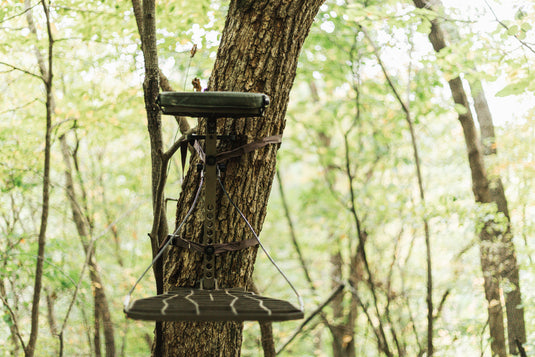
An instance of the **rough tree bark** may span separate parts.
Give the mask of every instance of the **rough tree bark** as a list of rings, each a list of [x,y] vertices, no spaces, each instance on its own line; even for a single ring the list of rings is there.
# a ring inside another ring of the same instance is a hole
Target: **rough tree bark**
[[[481,266],[483,274],[485,295],[488,303],[489,326],[491,338],[491,347],[493,355],[500,356],[506,356],[503,310],[501,305],[500,274],[498,265],[499,249],[496,243],[499,238],[495,236],[493,229],[494,221],[481,221],[480,242],[480,252]],[[483,204],[491,203],[492,199],[484,163],[483,154],[478,134],[470,108],[469,102],[460,77],[456,77],[448,81],[449,86],[455,103],[465,108],[465,112],[459,113],[458,118],[462,126],[467,150],[472,182],[472,189],[476,202]],[[439,52],[446,47],[444,33],[438,20],[431,20],[431,28],[429,39],[435,51]],[[434,3],[427,0],[414,0],[414,4],[419,8],[433,9]]]
[[[250,141],[268,136],[282,133],[285,125],[285,116],[290,90],[294,80],[298,56],[313,20],[323,0],[271,1],[232,0],[229,5],[229,9],[215,65],[209,83],[209,90],[226,91],[262,92],[271,96],[271,103],[264,118],[222,120],[218,121],[218,133],[245,135]],[[261,230],[266,211],[266,206],[274,176],[277,146],[270,146],[227,162],[225,183],[230,195],[246,216],[257,232]],[[243,325],[235,322],[221,323],[164,323],[162,356],[240,356]],[[220,287],[246,287],[251,278],[257,250],[250,248],[243,251],[228,253],[219,257],[216,262],[217,279]],[[201,266],[201,257],[194,253],[172,248],[165,265],[165,287],[180,286],[194,286],[200,278]],[[219,241],[238,241],[251,238],[247,228],[227,199],[218,192]],[[195,165],[191,165],[183,185],[183,190],[178,203],[177,221],[181,220],[190,206],[199,180]],[[199,209],[186,225],[183,234],[187,239],[200,240],[203,217]]]

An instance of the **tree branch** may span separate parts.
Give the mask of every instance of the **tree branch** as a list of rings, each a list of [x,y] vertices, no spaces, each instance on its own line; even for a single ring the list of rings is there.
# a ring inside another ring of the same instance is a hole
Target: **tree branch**
[[[321,313],[324,308],[339,294],[343,291],[345,286],[344,284],[340,284],[323,303],[316,308],[307,319],[305,319],[295,331],[292,335],[285,343],[277,352],[277,355],[281,353],[295,338],[303,329],[317,314]]]
[[[30,11],[35,7],[39,5],[38,1],[37,3],[31,6],[27,7],[21,12],[12,16],[5,18],[1,21],[0,20],[0,24],[6,22],[7,22],[15,18],[23,15]]]
[[[8,67],[12,69],[29,75],[39,79],[43,81],[43,77],[41,76],[24,69],[21,68],[10,64],[2,61],[0,61],[0,65],[3,65]]]
[[[348,188],[350,195],[350,203],[349,210],[353,217],[357,232],[358,244],[357,243],[356,255],[360,254],[366,270],[367,279],[374,302],[374,305],[379,323],[379,329],[383,343],[383,350],[387,356],[392,356],[392,354],[389,347],[379,309],[378,302],[378,298],[374,288],[375,285],[373,281],[372,274],[366,254],[365,245],[367,234],[362,228],[360,220],[358,216],[355,201],[355,195],[353,185],[354,178],[351,172],[349,153],[349,146],[348,137],[349,131],[344,136],[345,159],[346,173],[348,180]]]
[[[9,304],[3,295],[4,294],[0,294],[0,298],[2,302],[8,311],[11,317],[16,334],[16,335],[20,342],[22,347],[23,347],[23,350],[26,350],[26,346],[20,332],[16,316]]]
[[[143,24],[143,11],[142,6],[140,0],[131,0],[139,35],[140,35],[141,46],[142,52],[145,52],[144,35],[145,30]],[[162,91],[174,91],[168,79],[159,67],[160,87]],[[180,132],[184,135],[190,130],[190,126],[186,118],[181,116],[175,116],[176,119],[179,126]]]
[[[290,211],[288,206],[284,189],[282,183],[281,175],[280,174],[280,170],[276,170],[276,178],[279,186],[279,190],[283,207],[288,225],[293,246],[296,251],[303,272],[311,290],[317,293],[317,289],[315,287],[308,268],[300,247],[295,231],[292,220],[290,215]],[[326,315],[322,311],[320,315],[323,323],[329,328],[333,338],[337,338],[332,325],[329,321]]]
[[[509,27],[503,22],[499,19],[495,12],[487,0],[484,0],[485,3],[498,23],[499,24],[508,31],[509,31]],[[535,54],[535,49],[534,49],[526,42],[519,38],[517,34],[514,34],[515,39],[525,47],[529,49],[531,52]]]
[[[421,165],[415,130],[411,114],[409,101],[405,102],[402,98],[390,76],[383,62],[378,48],[375,43],[371,38],[365,28],[360,27],[366,38],[371,45],[375,56],[390,87],[405,114],[405,119],[408,125],[410,133],[416,172],[418,186],[421,204],[425,207],[426,202],[421,169]],[[427,352],[429,356],[433,355],[433,303],[432,295],[433,285],[431,250],[431,244],[429,224],[425,211],[422,219],[424,230],[426,250],[427,276],[427,294],[426,299],[428,312],[427,315],[428,328],[427,347]],[[409,84],[410,82],[410,68],[409,70]]]

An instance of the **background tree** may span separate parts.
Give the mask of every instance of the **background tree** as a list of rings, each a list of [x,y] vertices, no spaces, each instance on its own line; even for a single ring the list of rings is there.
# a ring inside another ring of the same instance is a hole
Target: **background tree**
[[[505,229],[501,229],[499,223],[494,219],[484,218],[480,226],[481,248],[481,262],[485,283],[485,289],[489,312],[489,324],[494,354],[501,356],[506,356],[505,347],[504,327],[500,293],[500,275],[504,272],[513,287],[505,300],[511,300],[507,306],[510,326],[509,347],[512,353],[517,353],[516,341],[525,342],[525,334],[523,313],[518,276],[518,270],[515,249],[511,239],[510,227],[507,221]],[[477,132],[468,99],[460,77],[456,77],[448,81],[455,104],[460,105],[459,120],[463,128],[472,176],[473,190],[477,203],[495,203],[498,211],[502,213],[509,222],[507,205],[501,181],[495,179],[491,190],[491,182],[485,168],[480,136]],[[473,94],[476,100],[476,109],[481,120],[485,142],[493,141],[491,131],[493,121],[488,118],[489,112],[483,114],[481,90]],[[446,48],[445,34],[436,18],[431,23],[431,31],[429,37],[435,51],[439,52]],[[434,6],[424,1],[415,1],[416,7],[436,10]],[[500,260],[504,266],[500,267]]]
[[[39,65],[40,75],[45,87],[46,99],[45,111],[46,123],[44,157],[43,173],[42,196],[41,220],[38,238],[38,245],[33,294],[31,317],[31,330],[29,340],[26,346],[22,341],[24,348],[25,356],[32,357],[35,353],[36,345],[39,332],[39,310],[42,285],[46,241],[49,209],[50,174],[51,156],[52,134],[52,122],[55,105],[52,89],[53,81],[53,59],[54,39],[52,33],[52,26],[50,16],[50,10],[48,4],[44,0],[41,2],[46,20],[47,38],[48,36],[47,56],[45,57],[37,47],[35,50],[36,58]],[[27,13],[27,17],[28,26],[33,35],[37,36],[37,32],[30,9],[29,2],[25,1],[25,6]]]

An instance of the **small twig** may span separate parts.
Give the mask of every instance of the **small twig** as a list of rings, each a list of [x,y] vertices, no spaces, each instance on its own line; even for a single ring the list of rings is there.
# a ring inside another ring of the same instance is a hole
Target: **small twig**
[[[276,177],[278,184],[279,188],[279,192],[281,199],[288,226],[290,233],[291,240],[299,259],[303,272],[308,283],[312,290],[316,290],[307,265],[306,263],[298,241],[296,235],[294,226],[290,215],[290,211],[288,206],[286,197],[281,177],[280,170],[276,170]]]
[[[59,333],[60,341],[62,340],[63,333],[66,327],[67,322],[71,311],[74,304],[83,279],[84,272],[88,265],[92,255],[94,245],[96,241],[105,235],[123,218],[129,215],[133,211],[140,207],[137,203],[136,205],[132,205],[132,208],[127,211],[120,216],[116,219],[103,230],[100,235],[93,237],[89,243],[88,248],[88,254],[86,255],[86,259],[82,268],[79,279],[74,292],[63,321],[62,326]]]
[[[45,79],[41,76],[24,69],[10,64],[2,61],[0,61],[0,65],[3,65],[8,67],[14,70],[16,70],[24,73],[39,79],[42,80],[44,80]]]
[[[74,287],[77,283],[60,267],[49,260],[45,259],[43,259],[43,263],[45,263],[49,266],[53,268],[70,281]],[[14,256],[22,256],[36,258],[34,259],[39,259],[39,256],[35,254],[32,254],[15,252],[7,256],[7,254],[3,254],[3,258],[1,259],[7,259]]]
[[[0,115],[11,112],[14,112],[25,107],[30,105],[39,100],[38,98],[34,98],[34,99],[26,103],[16,107],[5,110],[0,112]]]
[[[484,0],[487,6],[498,23],[499,24],[508,31],[509,31],[509,27],[503,22],[499,19],[492,7],[488,2],[487,0]],[[535,49],[534,49],[526,42],[519,38],[517,34],[512,35],[525,47],[529,49],[531,52],[535,54]]]
[[[309,285],[311,290],[315,293],[317,293],[317,289],[314,285],[312,278],[300,247],[290,214],[290,211],[288,206],[286,197],[281,178],[280,171],[276,169],[276,178],[278,182],[279,186],[279,191],[283,207],[290,232],[290,236],[295,250],[298,256],[299,261],[304,274],[307,281]],[[336,337],[333,326],[329,321],[326,315],[322,312],[320,315],[322,322],[327,326],[331,333],[333,338],[337,338]]]
[[[444,293],[440,301],[436,311],[433,317],[434,320],[437,320],[440,315],[440,314],[442,311],[448,296],[451,292],[451,289],[447,289]]]
[[[373,276],[367,257],[365,246],[367,235],[366,230],[362,228],[362,224],[357,212],[356,197],[353,186],[354,181],[354,177],[351,171],[350,163],[349,150],[350,148],[348,138],[349,131],[344,136],[345,158],[345,163],[346,173],[348,180],[348,188],[350,196],[350,205],[348,208],[353,217],[355,224],[357,233],[358,243],[356,249],[356,253],[361,255],[367,275],[367,280],[374,302],[374,306],[379,324],[379,330],[382,336],[384,343],[384,351],[387,356],[392,356],[392,354],[389,347],[379,309],[378,298],[375,289],[375,284],[373,281]]]
[[[485,341],[487,341],[487,347],[489,343],[484,337],[486,328],[489,326],[489,321],[488,317],[484,325],[481,330],[480,337],[480,343],[481,357],[483,357],[485,348]]]
[[[0,298],[11,316],[15,330],[16,335],[20,342],[23,348],[24,351],[26,348],[24,341],[20,333],[20,332],[17,321],[16,316],[11,308],[9,304],[2,294],[0,294]]]
[[[72,121],[76,121],[78,119],[74,118],[68,118],[63,120],[62,120],[52,125],[51,129],[54,129],[60,126],[65,123]]]
[[[23,9],[25,10],[21,12],[12,16],[6,18],[1,21],[0,22],[0,23],[4,23],[5,22],[10,21],[10,20],[23,15],[27,13],[27,12],[31,10],[35,7],[39,5],[38,1],[37,3],[30,7]]]
[[[112,16],[116,16],[116,12],[112,11],[104,11],[100,10],[84,9],[71,7],[56,5],[50,5],[51,8],[81,13],[98,14],[108,15]]]
[[[350,292],[357,302],[362,309],[367,318],[368,322],[372,329],[376,337],[377,341],[378,349],[384,352],[387,356],[391,356],[389,349],[386,342],[386,337],[383,330],[381,326],[377,327],[374,324],[373,319],[368,310],[368,306],[364,304],[359,295],[357,290],[352,285],[349,281],[348,288]],[[380,316],[378,316],[379,322],[380,320]]]
[[[406,115],[410,115],[410,110],[408,106],[405,102],[401,97],[394,84],[380,56],[378,47],[369,35],[366,29],[362,26],[360,26],[360,29],[372,47],[375,55],[385,77],[391,89],[397,100],[401,106]]]

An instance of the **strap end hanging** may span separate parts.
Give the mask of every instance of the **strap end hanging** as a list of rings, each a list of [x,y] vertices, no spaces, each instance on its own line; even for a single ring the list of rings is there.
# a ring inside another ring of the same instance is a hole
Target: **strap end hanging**
[[[180,150],[181,154],[181,164],[182,168],[181,175],[181,184],[184,180],[185,172],[185,168],[187,156],[188,148],[188,143],[186,140],[185,142],[181,144]]]

